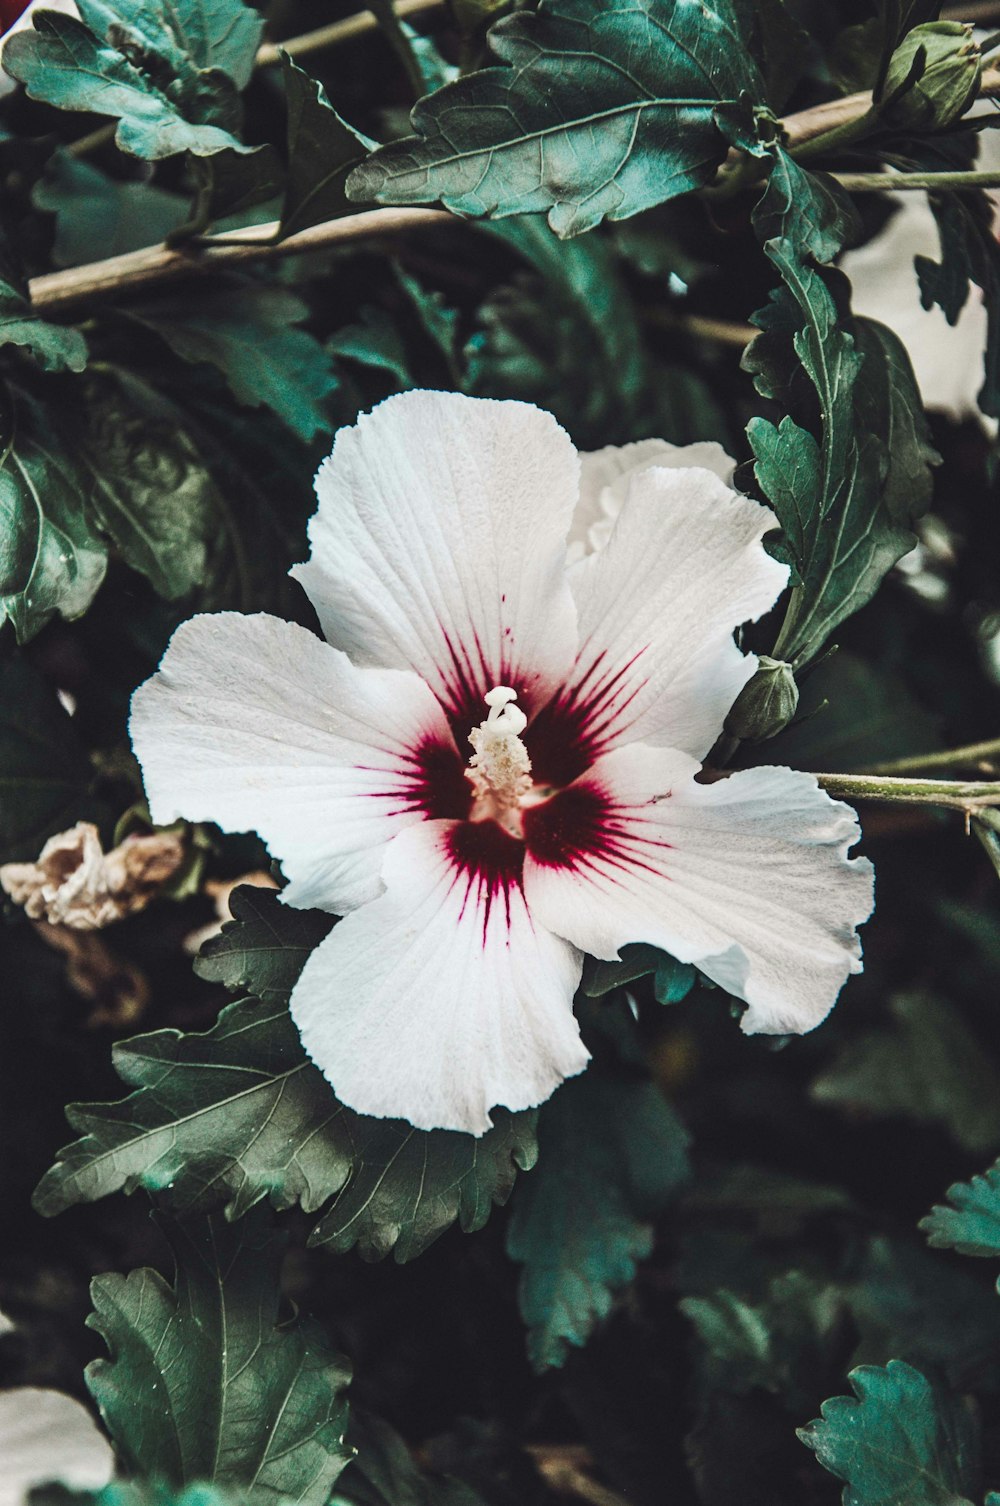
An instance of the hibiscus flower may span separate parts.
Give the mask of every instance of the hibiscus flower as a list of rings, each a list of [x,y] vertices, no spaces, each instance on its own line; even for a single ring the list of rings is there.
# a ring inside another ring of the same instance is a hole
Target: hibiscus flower
[[[517,1109],[540,1103],[588,1061],[571,1006],[585,953],[611,960],[630,941],[660,946],[747,1002],[744,1031],[805,1032],[823,1019],[861,955],[855,928],[871,911],[871,865],[846,857],[859,832],[853,810],[828,798],[811,775],[766,766],[699,783],[702,762],[757,661],[736,647],[733,629],[771,607],[788,574],[761,546],[774,515],[725,484],[732,465],[715,446],[696,447],[697,461],[661,442],[581,457],[551,416],[529,405],[419,390],[390,398],[339,437],[319,472],[309,561],[291,572],[308,593],[324,636],[268,615],[198,615],[175,632],[158,673],[135,693],[131,729],[155,822],[212,820],[228,831],[256,830],[284,867],[284,902],[345,916],[308,959],[290,1002],[306,1050],[344,1103],[361,1113],[482,1134],[495,1104]],[[603,547],[586,554],[593,521],[618,512]],[[567,538],[577,516],[578,560],[567,568]]]

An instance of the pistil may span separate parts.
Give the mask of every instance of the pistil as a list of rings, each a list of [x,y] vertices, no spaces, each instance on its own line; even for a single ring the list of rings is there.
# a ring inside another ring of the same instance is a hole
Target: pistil
[[[497,686],[486,693],[485,700],[490,709],[487,719],[469,733],[469,741],[475,750],[465,774],[474,788],[476,799],[471,815],[472,820],[494,819],[514,836],[521,836],[520,806],[523,798],[531,792],[531,761],[520,735],[527,725],[527,716],[515,703],[518,694],[511,687]]]

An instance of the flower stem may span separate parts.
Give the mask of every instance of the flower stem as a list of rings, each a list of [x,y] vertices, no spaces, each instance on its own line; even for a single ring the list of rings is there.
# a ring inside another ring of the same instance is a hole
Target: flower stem
[[[957,189],[975,189],[1000,187],[1000,171],[978,171],[891,173],[881,172],[863,173],[836,173],[830,174],[848,192]]]
[[[882,775],[897,775],[960,767],[980,769],[984,772],[993,772],[993,766],[1000,763],[1000,737],[956,748],[919,755],[913,755],[879,765],[871,772]]]
[[[1000,806],[1000,782],[916,779],[878,774],[821,774],[815,776],[823,789],[832,796],[849,800],[870,800],[882,803],[896,803],[912,805],[929,805],[961,810],[968,818],[988,808]]]

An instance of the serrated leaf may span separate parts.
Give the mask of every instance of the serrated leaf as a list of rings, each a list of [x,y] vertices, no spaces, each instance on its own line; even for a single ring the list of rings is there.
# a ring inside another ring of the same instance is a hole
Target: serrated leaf
[[[133,51],[152,53],[166,61],[177,75],[216,69],[226,74],[240,90],[246,87],[254,70],[255,57],[264,29],[263,19],[243,0],[173,0],[166,6],[159,0],[78,0],[77,8],[88,27],[103,40],[119,47],[125,38]]]
[[[130,310],[130,317],[157,333],[179,357],[192,363],[206,363],[219,371],[236,400],[247,407],[268,406],[300,439],[307,441],[319,430],[329,431],[332,425],[323,401],[337,385],[329,357],[315,337],[296,327],[309,316],[306,304],[288,289],[264,286],[226,286],[203,290],[202,297],[169,298]]]
[[[521,1312],[529,1328],[527,1352],[536,1370],[564,1364],[571,1346],[583,1346],[596,1323],[609,1313],[615,1294],[635,1277],[637,1265],[652,1249],[651,1219],[665,1209],[688,1175],[687,1133],[657,1087],[644,1078],[608,1071],[593,1063],[585,1074],[562,1085],[541,1111],[539,1126],[539,1165],[519,1190],[508,1227],[507,1253],[524,1267],[519,1288]]]
[[[2,389],[0,393],[0,621],[9,618],[21,643],[28,641],[57,613],[69,620],[83,615],[99,588],[107,568],[107,548],[88,515],[84,481],[74,458],[66,452],[41,406],[25,392]]]
[[[279,236],[283,237],[350,212],[353,207],[345,194],[345,182],[350,171],[376,144],[347,124],[334,109],[321,83],[283,54],[282,59],[286,90],[288,170]]]
[[[234,85],[218,70],[205,74],[198,88],[191,88],[183,100],[164,94],[153,80],[158,71],[155,58],[132,61],[113,46],[102,42],[76,17],[41,10],[34,15],[34,29],[17,32],[6,41],[3,54],[4,69],[26,86],[29,96],[62,109],[90,111],[117,118],[116,142],[120,149],[147,160],[156,160],[187,151],[202,157],[226,149],[247,153],[256,149],[242,145],[232,131],[239,105]],[[214,123],[212,116],[221,118],[227,124]]]
[[[918,1226],[926,1232],[930,1246],[941,1248],[952,1248],[962,1254],[987,1257],[1000,1257],[1000,1161],[983,1173],[974,1177],[967,1183],[956,1183],[947,1190],[948,1204],[935,1206]]]
[[[247,1000],[224,1008],[214,1028],[202,1035],[163,1030],[115,1046],[115,1069],[136,1091],[122,1103],[70,1106],[66,1117],[83,1138],[65,1148],[36,1191],[35,1207],[46,1216],[117,1191],[141,1187],[162,1194],[179,1213],[223,1206],[236,1219],[267,1196],[279,1210],[297,1203],[312,1213],[333,1197],[337,1201],[312,1234],[313,1242],[341,1252],[356,1246],[365,1258],[380,1258],[391,1251],[400,1263],[418,1255],[457,1220],[468,1233],[484,1226],[494,1203],[507,1201],[518,1168],[529,1169],[535,1158],[534,1112],[511,1114],[498,1109],[494,1129],[481,1138],[445,1131],[421,1132],[402,1122],[361,1117],[337,1102],[326,1079],[307,1060],[286,1008]],[[265,957],[264,974],[274,987],[276,963]]]
[[[728,0],[716,0],[711,7],[664,0],[630,0],[612,7],[594,6],[590,0],[542,0],[536,11],[504,18],[490,31],[489,44],[497,65],[443,87],[415,107],[411,119],[416,135],[380,148],[350,175],[347,191],[352,199],[394,204],[438,201],[459,214],[500,216],[547,212],[552,230],[564,237],[595,227],[603,218],[622,219],[709,181],[726,150],[712,115],[718,103],[745,94],[760,100],[763,89]]]
[[[925,994],[897,994],[890,1000],[891,1027],[864,1032],[846,1045],[837,1059],[813,1082],[813,1096],[822,1103],[834,1103],[880,1117],[895,1116],[943,1124],[961,1146],[972,1152],[992,1149],[1000,1138],[1000,1071],[953,1008]]]
[[[153,1269],[97,1277],[90,1288],[95,1311],[87,1322],[103,1336],[112,1357],[91,1362],[86,1371],[87,1384],[121,1456],[135,1469],[178,1486],[196,1481],[247,1487],[250,1501],[278,1503],[288,1496],[305,1506],[325,1506],[335,1480],[351,1455],[344,1449],[349,1365],[329,1349],[319,1329],[305,1321],[279,1323],[278,1267],[286,1236],[271,1230],[266,1212],[231,1225],[219,1216],[187,1223],[159,1221],[173,1251],[177,1269],[172,1287]]]
[[[342,1253],[356,1245],[364,1258],[379,1259],[390,1252],[402,1263],[421,1253],[447,1228],[457,1221],[464,1232],[476,1232],[486,1224],[493,1205],[507,1202],[518,1170],[530,1170],[536,1161],[536,1111],[493,1110],[494,1128],[480,1138],[445,1130],[419,1131],[403,1121],[377,1120],[342,1110],[341,1130],[354,1172],[343,1192],[313,1232],[309,1243]]]
[[[325,912],[300,910],[282,904],[275,891],[245,884],[234,890],[228,901],[232,918],[221,931],[204,945],[194,964],[196,973],[205,980],[221,984],[234,994],[252,992],[254,998],[267,1005],[287,1006],[293,987],[310,953],[327,936],[335,921]]]
[[[0,862],[34,860],[49,836],[97,813],[91,792],[94,772],[71,718],[61,706],[53,690],[21,655],[14,655],[0,663]]]
[[[978,1436],[973,1414],[961,1399],[936,1389],[917,1369],[895,1359],[885,1368],[866,1366],[854,1370],[848,1378],[857,1398],[837,1397],[823,1404],[822,1417],[798,1434],[826,1468],[846,1482],[843,1506],[967,1506],[978,1493]]]
[[[801,366],[815,390],[822,419],[821,439],[788,414],[777,425],[758,417],[748,427],[758,482],[778,517],[795,575],[791,598],[774,653],[801,666],[815,658],[833,630],[871,598],[889,569],[915,543],[910,524],[930,503],[930,465],[936,461],[909,361],[898,341],[874,322],[852,332],[844,312],[846,281],[828,265],[846,241],[853,211],[834,181],[807,172],[778,146],[761,150],[773,158],[771,176],[753,215],[755,230],[785,284],[752,319],[762,330],[743,358],[761,394],[790,403]]]

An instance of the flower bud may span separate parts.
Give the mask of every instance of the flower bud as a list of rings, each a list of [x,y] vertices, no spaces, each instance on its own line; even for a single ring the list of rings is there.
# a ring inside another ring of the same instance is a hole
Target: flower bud
[[[731,736],[745,741],[761,741],[772,737],[782,730],[792,719],[798,706],[799,692],[791,666],[784,661],[760,655],[756,672],[740,693],[726,718],[724,731]]]
[[[893,127],[939,129],[950,125],[964,113],[979,92],[982,64],[979,46],[973,38],[971,26],[957,21],[935,21],[914,27],[896,48],[889,62],[883,90],[882,117]],[[910,83],[919,51],[924,55],[923,71]]]

